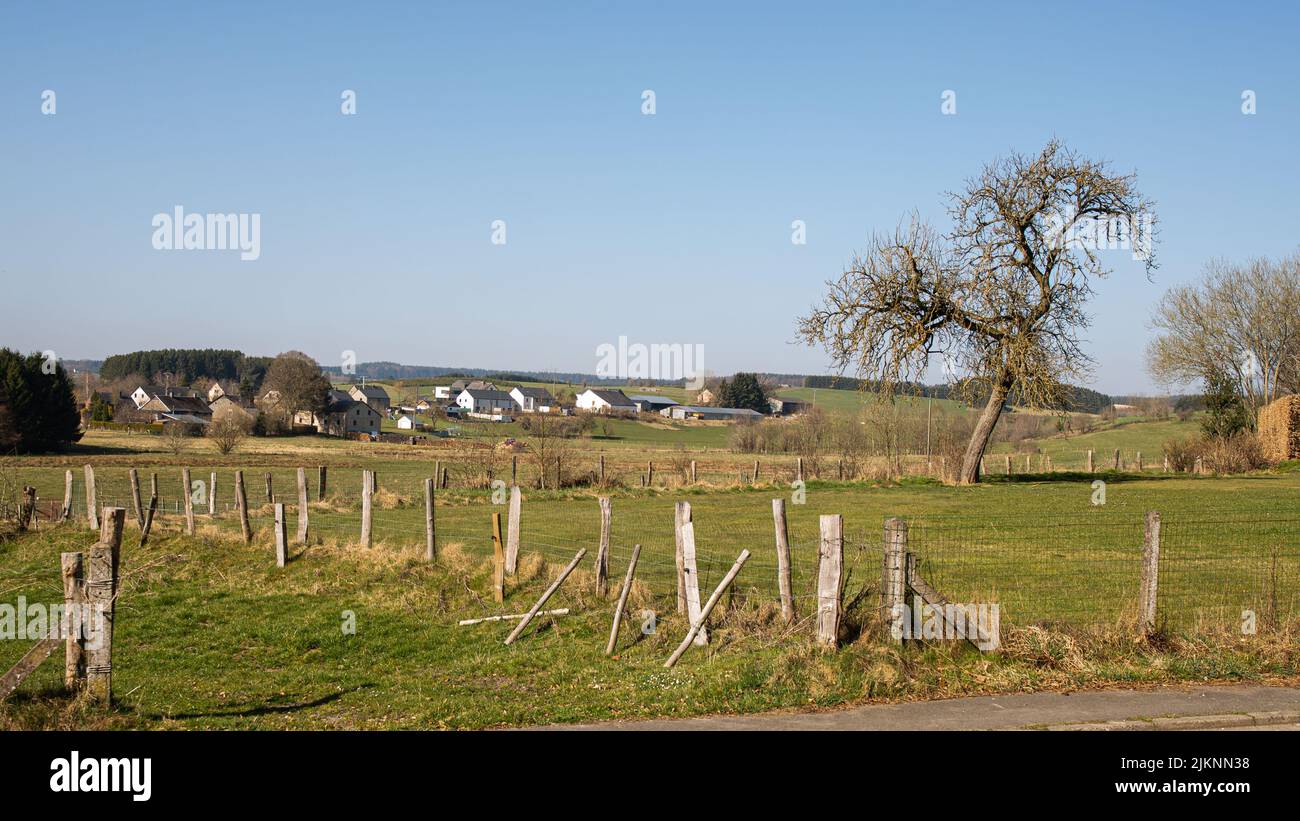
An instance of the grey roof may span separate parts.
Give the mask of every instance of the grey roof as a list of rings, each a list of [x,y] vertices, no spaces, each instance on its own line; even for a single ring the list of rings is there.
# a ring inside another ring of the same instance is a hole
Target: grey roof
[[[676,401],[663,396],[643,395],[635,395],[628,398],[634,402],[639,402],[649,404],[669,406],[681,404]]]
[[[606,402],[612,405],[629,406],[635,404],[620,390],[588,389],[595,395]]]
[[[469,393],[473,399],[497,400],[508,402],[513,402],[512,398],[509,394],[499,390],[478,389],[472,388],[466,388],[462,393]]]
[[[325,411],[327,415],[347,412],[354,406],[368,406],[346,395],[342,398],[335,398],[332,394]],[[331,390],[331,394],[338,393]]]
[[[190,396],[153,396],[150,401],[158,401],[168,413],[210,415],[211,411],[207,403],[198,397]]]
[[[547,389],[542,387],[530,387],[518,386],[513,390],[518,390],[522,395],[538,399],[554,399]]]
[[[358,390],[369,399],[383,399],[387,400],[389,397],[386,391],[381,387],[369,385],[354,385],[352,388]]]
[[[761,416],[763,415],[750,409],[731,408],[727,408],[708,406],[691,406],[679,405],[672,408],[672,410],[680,410],[684,412],[701,413],[709,413],[736,416]]]
[[[207,418],[185,413],[161,413],[159,415],[169,420],[186,424],[197,425],[209,425],[211,420]]]

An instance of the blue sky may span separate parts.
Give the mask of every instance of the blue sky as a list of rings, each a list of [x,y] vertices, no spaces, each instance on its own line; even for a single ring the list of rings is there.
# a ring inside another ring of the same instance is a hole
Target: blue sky
[[[8,4],[0,21],[0,345],[78,358],[159,347],[232,347],[260,355],[301,348],[330,365],[349,349],[362,361],[594,372],[597,345],[617,341],[702,344],[710,371],[825,372],[824,354],[794,343],[794,323],[872,232],[890,230],[913,210],[944,225],[943,194],[1008,150],[1035,151],[1053,136],[1138,178],[1162,219],[1161,267],[1151,282],[1125,252],[1112,252],[1114,274],[1097,288],[1086,348],[1098,362],[1093,386],[1115,393],[1152,389],[1142,361],[1151,307],[1166,287],[1195,278],[1208,258],[1285,254],[1300,244],[1297,141],[1300,130],[1300,13],[1293,4],[1076,4],[1053,12],[1048,4],[504,3],[488,4],[162,3]],[[151,219],[179,205],[188,211],[261,214],[261,258],[242,262],[236,252],[154,250]],[[339,113],[344,89],[357,92],[356,116]],[[940,114],[941,93],[956,91],[957,116]],[[807,224],[807,245],[792,245],[790,223]],[[507,244],[491,243],[492,221],[506,221]],[[1256,92],[1257,114],[1240,113],[1244,89]],[[45,89],[56,91],[57,114],[40,112]],[[657,95],[654,116],[640,113],[645,88]]]

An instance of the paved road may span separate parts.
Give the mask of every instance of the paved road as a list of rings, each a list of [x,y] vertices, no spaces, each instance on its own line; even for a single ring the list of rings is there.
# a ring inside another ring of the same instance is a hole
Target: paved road
[[[895,704],[880,704],[820,713],[774,713],[754,715],[609,722],[558,727],[552,729],[625,730],[934,730],[1065,729],[1133,730],[1142,729],[1300,729],[1300,687],[1245,685],[1212,685],[1141,690],[1104,690],[1067,693],[1050,692],[964,698]]]

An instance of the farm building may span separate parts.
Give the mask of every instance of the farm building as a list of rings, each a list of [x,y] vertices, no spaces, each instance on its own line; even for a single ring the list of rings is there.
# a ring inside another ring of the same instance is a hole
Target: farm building
[[[417,420],[412,416],[406,414],[402,414],[397,417],[396,425],[399,430],[424,430],[426,426],[425,421]]]
[[[556,400],[547,389],[538,387],[524,387],[520,386],[512,389],[509,394],[520,411],[531,413],[550,413],[556,404]]]
[[[769,400],[769,405],[773,414],[786,416],[805,412],[811,407],[810,403],[800,400],[777,397],[774,397]]]
[[[1264,456],[1272,461],[1300,458],[1300,395],[1288,395],[1273,402],[1259,410],[1257,434]]]
[[[456,398],[456,404],[472,414],[494,414],[499,415],[513,410],[515,405],[514,401],[508,393],[491,389],[473,389],[467,388],[459,393]]]
[[[207,403],[197,396],[180,396],[160,395],[153,397],[139,407],[139,410],[153,414],[155,421],[183,421],[189,424],[206,424],[211,421],[212,412]]]
[[[637,412],[637,406],[620,390],[607,390],[587,389],[576,397],[575,404],[578,409],[589,412],[604,413],[633,413]]]
[[[678,420],[703,420],[746,421],[761,419],[763,415],[750,409],[724,408],[705,406],[692,406],[676,405],[660,411],[660,415]]]
[[[215,418],[223,413],[240,413],[251,422],[256,415],[256,410],[240,401],[230,394],[223,393],[211,402],[209,406]]]
[[[349,396],[356,401],[364,403],[379,413],[386,413],[390,406],[390,400],[386,391],[381,387],[361,384],[352,386],[348,392]]]
[[[706,388],[699,392],[696,397],[696,403],[699,405],[708,405],[715,401],[715,394],[710,390]]]
[[[636,405],[638,411],[644,413],[657,412],[673,406],[679,404],[675,401],[662,396],[644,395],[635,395],[628,398]]]
[[[303,411],[295,415],[295,423],[309,425],[321,433],[333,436],[346,436],[358,433],[374,434],[380,431],[381,415],[367,404],[353,399],[350,395],[337,391],[331,391],[328,404],[323,414],[309,414]]]

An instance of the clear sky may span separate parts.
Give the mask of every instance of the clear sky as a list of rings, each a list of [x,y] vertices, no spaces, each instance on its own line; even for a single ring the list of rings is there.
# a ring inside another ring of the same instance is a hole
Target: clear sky
[[[1097,289],[1086,347],[1098,362],[1093,387],[1117,393],[1152,389],[1142,363],[1151,306],[1166,287],[1196,277],[1206,259],[1285,254],[1299,245],[1300,7],[1293,3],[844,3],[5,3],[0,25],[0,345],[86,359],[148,347],[230,347],[261,355],[297,348],[335,365],[342,351],[410,364],[595,371],[597,345],[618,341],[703,344],[707,369],[825,372],[825,355],[794,343],[794,323],[872,232],[890,230],[912,210],[943,223],[943,194],[1008,150],[1035,151],[1053,136],[1138,178],[1162,219],[1161,263],[1152,283],[1125,252],[1111,252],[1115,273]],[[260,258],[243,262],[237,252],[154,250],[152,219],[180,205],[185,211],[260,214]],[[791,221],[806,222],[807,245],[791,244]],[[957,115],[940,113],[944,90],[956,92]],[[356,92],[356,115],[341,114],[341,94]],[[491,243],[493,220],[505,220],[506,244]],[[1241,113],[1246,89],[1256,92],[1257,114]],[[56,114],[41,113],[46,89],[55,91]],[[646,88],[655,91],[655,114],[641,113]]]

